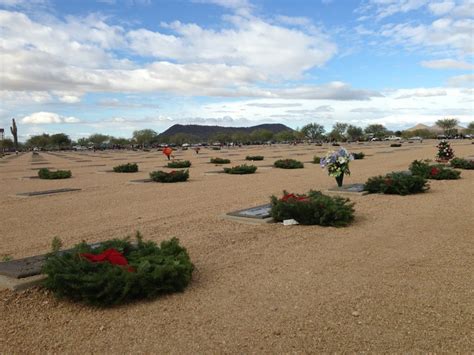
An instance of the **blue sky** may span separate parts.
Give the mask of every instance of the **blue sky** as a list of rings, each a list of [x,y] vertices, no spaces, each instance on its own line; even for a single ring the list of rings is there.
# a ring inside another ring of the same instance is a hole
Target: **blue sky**
[[[473,120],[474,106],[474,37],[474,0],[186,0],[0,0],[1,67],[0,72],[0,127],[8,127],[13,116],[18,120],[22,141],[35,134],[64,132],[76,139],[96,132],[127,137],[136,129],[151,128],[159,132],[176,123],[242,126],[279,122],[294,128],[316,121],[329,129],[336,122],[345,122],[362,126],[379,122],[393,129],[403,129],[418,123],[431,124],[439,118],[455,117],[465,124]]]

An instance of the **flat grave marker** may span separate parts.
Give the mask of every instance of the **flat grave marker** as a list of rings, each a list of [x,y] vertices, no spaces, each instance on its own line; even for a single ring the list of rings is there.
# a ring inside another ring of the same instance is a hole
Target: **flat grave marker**
[[[329,192],[347,194],[364,195],[368,194],[368,191],[364,191],[364,184],[359,183],[355,183],[353,184],[346,184],[340,187],[335,186],[337,187],[329,188],[327,191]]]
[[[132,184],[139,184],[150,183],[154,181],[151,179],[134,179],[136,180],[131,180],[127,183]]]
[[[54,194],[68,192],[76,191],[80,191],[82,189],[76,188],[64,188],[60,189],[55,189],[51,190],[37,191],[21,193],[17,193],[16,195],[18,196],[27,197],[38,196]]]
[[[0,289],[9,289],[15,291],[22,290],[40,283],[46,278],[46,275],[41,274],[42,268],[48,254],[43,254],[4,262],[0,262]],[[90,244],[92,248],[98,247],[101,243]],[[59,251],[60,254],[71,251],[71,249]]]
[[[228,213],[222,216],[222,218],[248,224],[258,224],[269,223],[273,221],[271,217],[271,204],[265,204],[261,205]]]

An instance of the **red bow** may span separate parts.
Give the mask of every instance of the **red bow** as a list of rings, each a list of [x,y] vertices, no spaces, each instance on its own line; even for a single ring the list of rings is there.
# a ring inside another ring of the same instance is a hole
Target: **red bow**
[[[438,168],[434,167],[433,167],[430,172],[431,177],[432,176],[435,176],[439,174],[440,170]]]
[[[85,258],[92,262],[108,262],[114,265],[127,266],[128,262],[126,258],[120,252],[113,248],[111,248],[106,250],[99,254],[83,253],[79,255]],[[133,266],[126,269],[131,272],[134,271]]]
[[[281,198],[281,201],[286,202],[291,199],[293,199],[297,201],[309,201],[309,199],[308,197],[304,195],[302,196],[298,196],[294,194],[290,193],[285,195]]]

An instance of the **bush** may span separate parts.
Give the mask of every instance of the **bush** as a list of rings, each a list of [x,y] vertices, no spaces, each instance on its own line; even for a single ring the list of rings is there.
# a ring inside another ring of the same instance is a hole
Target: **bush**
[[[350,203],[349,199],[324,195],[320,192],[311,190],[307,195],[302,195],[288,194],[285,190],[283,197],[279,199],[273,195],[271,198],[271,212],[272,218],[276,221],[282,221],[288,219],[295,219],[299,224],[308,225],[334,226],[339,227],[348,225],[354,218],[354,203]]]
[[[72,174],[70,170],[63,170],[51,171],[47,168],[43,168],[38,171],[38,175],[40,179],[62,179],[71,178]]]
[[[321,157],[317,156],[314,156],[313,159],[312,163],[315,164],[320,164],[321,160]]]
[[[470,170],[474,169],[474,160],[469,160],[461,158],[455,158],[450,161],[450,165],[454,168],[465,169],[470,169]]]
[[[340,146],[340,144],[338,143],[332,143],[332,146]]]
[[[229,164],[231,161],[229,159],[217,158],[211,158],[210,161],[211,163],[216,164]]]
[[[103,242],[97,247],[92,248],[84,242],[77,245],[70,251],[61,253],[53,252],[47,258],[42,270],[47,277],[43,285],[54,292],[56,296],[63,297],[93,305],[105,307],[141,298],[152,299],[161,294],[179,291],[183,291],[190,281],[194,267],[185,248],[181,246],[176,238],[162,242],[159,247],[153,241],[143,242],[140,234],[137,232],[136,243],[132,243],[127,239],[115,239]],[[103,255],[110,255],[102,262],[92,262],[91,259],[98,259]]]
[[[274,162],[274,166],[278,168],[287,169],[293,169],[304,168],[304,164],[302,162],[292,159],[281,159],[283,160],[278,160]]]
[[[460,178],[460,172],[452,169],[446,168],[445,166],[438,164],[434,165],[430,165],[427,161],[420,161],[416,160],[411,163],[409,169],[413,175],[417,175],[422,177],[426,179],[445,180],[458,179]]]
[[[403,145],[399,143],[393,143],[389,146],[392,147],[400,147]]]
[[[360,153],[352,153],[354,160],[359,160],[364,159],[365,155],[363,152],[358,152]]]
[[[424,192],[429,188],[427,185],[427,180],[421,176],[408,174],[400,172],[396,173],[391,173],[384,176],[370,177],[364,186],[364,190],[370,193],[378,193],[391,194],[406,195]]]
[[[124,164],[116,166],[113,169],[114,172],[121,173],[131,173],[138,172],[138,165],[135,163],[127,163],[129,164]]]
[[[244,165],[235,166],[231,168],[224,168],[224,172],[228,174],[252,174],[256,172],[257,168],[257,167],[253,165],[249,165],[243,164]]]
[[[150,173],[150,177],[153,181],[158,182],[167,183],[182,182],[188,180],[189,176],[189,171],[187,170],[180,170],[176,171],[167,172],[161,171],[155,171]]]
[[[245,160],[250,161],[260,161],[264,160],[264,156],[246,156]]]
[[[188,160],[185,160],[181,161],[173,161],[168,163],[167,166],[167,167],[172,168],[188,168],[191,166],[191,162]]]
[[[219,147],[211,147],[211,149],[217,151],[222,149]]]

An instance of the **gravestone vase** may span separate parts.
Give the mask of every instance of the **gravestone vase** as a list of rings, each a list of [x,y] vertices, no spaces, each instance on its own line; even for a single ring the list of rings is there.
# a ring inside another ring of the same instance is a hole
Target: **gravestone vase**
[[[343,183],[344,174],[342,174],[340,175],[335,177],[338,187],[340,187],[344,184]]]

